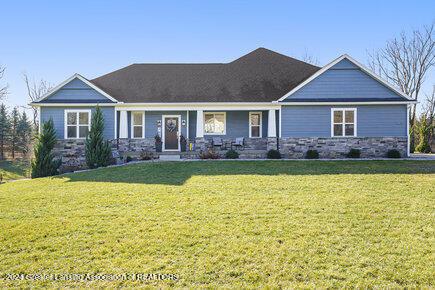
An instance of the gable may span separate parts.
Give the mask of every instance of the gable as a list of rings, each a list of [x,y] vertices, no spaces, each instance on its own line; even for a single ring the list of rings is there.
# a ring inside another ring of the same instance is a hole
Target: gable
[[[103,94],[96,89],[92,87],[86,83],[78,77],[75,77],[70,80],[56,89],[49,95],[41,100],[40,103],[112,103],[113,101]]]
[[[280,101],[287,102],[292,102],[315,101],[338,102],[355,101],[359,102],[370,101],[409,101],[406,98],[398,93],[393,89],[372,76],[362,67],[344,57],[342,59],[325,70],[310,81]]]

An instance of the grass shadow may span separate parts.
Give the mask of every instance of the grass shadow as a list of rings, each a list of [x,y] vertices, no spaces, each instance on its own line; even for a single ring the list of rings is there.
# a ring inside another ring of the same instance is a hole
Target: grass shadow
[[[66,174],[56,178],[62,178],[67,177],[69,182],[79,182],[77,181],[151,184],[174,185],[182,185],[191,177],[201,175],[207,176],[228,175],[265,175],[269,176],[278,175],[309,175],[342,174],[429,174],[435,173],[435,161],[387,160],[383,161],[265,161],[241,161],[176,162],[142,163],[118,167],[106,168],[85,172]]]

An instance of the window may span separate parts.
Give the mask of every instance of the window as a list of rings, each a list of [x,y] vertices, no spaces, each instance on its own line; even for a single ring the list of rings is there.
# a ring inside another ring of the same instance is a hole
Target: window
[[[356,136],[356,121],[357,119],[356,114],[357,112],[355,108],[343,109],[338,109],[332,108],[332,125],[331,132],[333,137],[352,137]]]
[[[144,125],[145,123],[144,112],[132,112],[131,115],[131,134],[132,138],[144,138]]]
[[[218,113],[204,113],[204,134],[211,135],[225,135],[226,133],[226,115],[223,111]]]
[[[250,129],[249,137],[252,138],[261,138],[262,136],[262,113],[260,112],[250,112],[249,115],[249,131]]]
[[[65,139],[79,139],[86,138],[90,129],[91,117],[91,110],[65,110]]]

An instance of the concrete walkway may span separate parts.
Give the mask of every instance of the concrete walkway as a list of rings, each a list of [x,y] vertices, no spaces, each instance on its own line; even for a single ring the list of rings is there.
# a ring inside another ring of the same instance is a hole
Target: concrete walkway
[[[417,160],[435,160],[435,155],[434,153],[430,154],[420,153],[411,153],[410,159]]]

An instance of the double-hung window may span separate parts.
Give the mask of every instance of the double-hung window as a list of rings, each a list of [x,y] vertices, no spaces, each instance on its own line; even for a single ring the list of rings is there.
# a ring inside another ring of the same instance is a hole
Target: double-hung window
[[[356,108],[333,108],[331,111],[331,116],[332,124],[331,133],[333,137],[354,137],[358,135],[356,131],[357,127],[357,112]]]
[[[65,139],[82,139],[86,138],[90,130],[91,120],[91,110],[65,110]]]
[[[249,137],[252,138],[261,138],[262,136],[262,113],[260,112],[250,112],[249,115]]]
[[[225,112],[216,112],[210,113],[206,112],[208,113],[204,113],[204,134],[209,135],[225,135],[226,133],[226,116]]]
[[[144,112],[134,112],[134,110],[131,114],[131,134],[132,138],[144,138],[145,129],[144,124],[145,126],[145,117]]]

